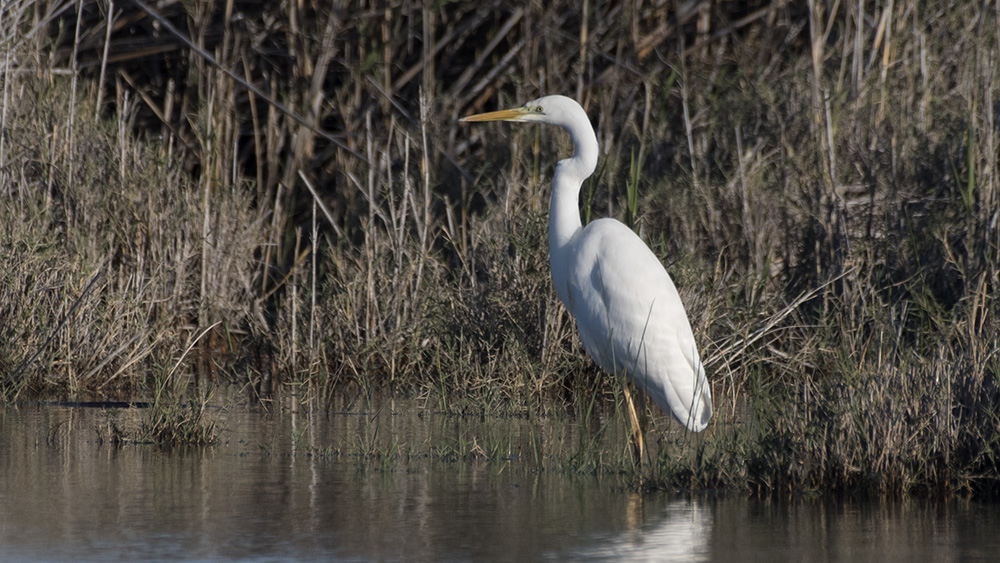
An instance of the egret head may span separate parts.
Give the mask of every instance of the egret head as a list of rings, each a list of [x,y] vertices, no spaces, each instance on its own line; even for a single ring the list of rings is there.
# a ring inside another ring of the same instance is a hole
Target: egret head
[[[567,97],[559,95],[549,95],[528,102],[521,107],[467,116],[459,120],[463,122],[507,121],[516,122],[535,122],[546,123],[566,127],[575,123],[585,122],[589,126],[589,119],[584,111],[577,102]]]
[[[578,191],[583,181],[594,172],[598,156],[598,143],[588,115],[576,101],[562,95],[550,95],[531,101],[520,107],[468,116],[461,119],[462,122],[508,121],[513,122],[535,122],[559,126],[569,134],[574,145],[574,157],[560,161],[554,181],[562,180],[570,185],[575,185]]]

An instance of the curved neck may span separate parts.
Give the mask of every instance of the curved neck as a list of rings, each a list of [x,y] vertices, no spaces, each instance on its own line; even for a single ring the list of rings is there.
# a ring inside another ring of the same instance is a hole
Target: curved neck
[[[574,143],[575,152],[572,157],[561,161],[557,164],[553,179],[553,188],[550,200],[549,217],[549,250],[551,270],[558,297],[569,307],[567,282],[568,262],[572,255],[570,245],[574,236],[581,230],[582,224],[579,208],[579,194],[583,183],[595,170],[599,150],[595,134],[588,120],[577,126],[563,126],[571,136]]]
[[[583,183],[595,170],[599,151],[596,136],[584,112],[582,123],[562,127],[570,134],[574,144],[574,155],[559,162],[556,167],[553,179],[553,188],[550,201],[549,234],[549,243],[550,253],[568,243],[572,237],[582,226],[579,210],[579,194]]]

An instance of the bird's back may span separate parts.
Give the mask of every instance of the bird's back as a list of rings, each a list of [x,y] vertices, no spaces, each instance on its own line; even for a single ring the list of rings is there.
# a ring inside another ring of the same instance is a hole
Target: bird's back
[[[673,282],[657,258],[635,233],[614,219],[598,219],[577,233],[566,253],[565,275],[555,283],[566,283],[569,303],[565,303],[575,319],[585,349],[604,370],[627,377],[651,396],[660,408],[671,413],[691,430],[699,431],[705,428],[712,414],[711,395],[688,318]]]

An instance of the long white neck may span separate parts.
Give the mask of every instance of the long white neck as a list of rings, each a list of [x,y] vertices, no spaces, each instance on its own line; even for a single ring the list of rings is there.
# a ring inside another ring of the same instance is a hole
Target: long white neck
[[[556,292],[565,305],[570,309],[568,286],[568,272],[573,254],[572,247],[572,238],[583,228],[579,210],[579,195],[582,184],[595,170],[599,150],[596,136],[584,111],[580,109],[578,119],[572,120],[567,124],[559,123],[570,135],[574,144],[575,151],[573,156],[558,163],[555,170],[549,212],[549,245],[550,265]]]

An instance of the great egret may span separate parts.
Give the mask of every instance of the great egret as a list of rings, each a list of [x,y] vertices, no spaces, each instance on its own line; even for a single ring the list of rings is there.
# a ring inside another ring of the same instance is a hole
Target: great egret
[[[610,373],[624,376],[649,395],[660,408],[674,416],[691,431],[700,431],[706,428],[712,414],[711,392],[685,310],[673,282],[656,256],[631,229],[613,218],[597,219],[583,228],[579,211],[579,194],[582,184],[594,171],[598,156],[598,143],[587,114],[577,102],[564,96],[554,95],[540,98],[516,108],[462,117],[463,122],[501,121],[546,123],[559,126],[569,133],[574,145],[574,156],[558,162],[554,175],[549,214],[549,254],[552,277],[557,295],[575,320],[584,348],[602,369]],[[642,441],[633,405],[626,389],[632,424],[641,461]]]

